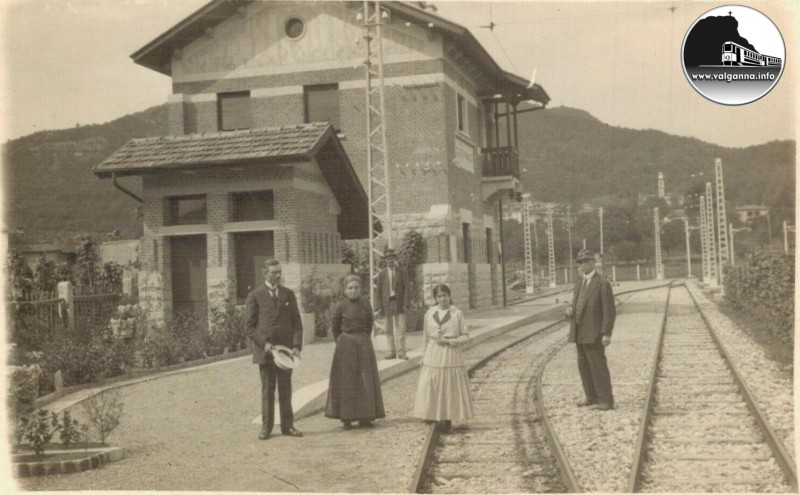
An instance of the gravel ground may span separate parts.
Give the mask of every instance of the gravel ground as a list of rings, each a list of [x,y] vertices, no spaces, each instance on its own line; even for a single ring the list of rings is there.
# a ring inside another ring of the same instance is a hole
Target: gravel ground
[[[688,282],[687,286],[697,302],[701,310],[713,328],[735,365],[771,425],[791,456],[795,457],[794,440],[794,417],[793,378],[790,370],[770,359],[762,348],[754,344],[751,338],[732,321],[721,313],[717,308],[700,290],[694,282]]]
[[[630,295],[619,309],[612,342],[607,351],[616,408],[611,411],[599,411],[576,407],[575,404],[584,398],[577,367],[575,345],[568,345],[556,354],[545,370],[542,381],[544,403],[556,434],[583,490],[595,492],[625,492],[633,458],[653,360],[668,290],[663,288]]]

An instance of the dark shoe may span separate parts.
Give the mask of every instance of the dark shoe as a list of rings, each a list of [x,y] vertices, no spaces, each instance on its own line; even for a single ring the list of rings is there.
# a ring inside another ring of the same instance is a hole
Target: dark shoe
[[[439,422],[439,428],[442,433],[451,433],[452,431],[452,425],[451,421],[447,420]]]
[[[293,428],[290,429],[286,431],[282,431],[282,435],[296,437],[302,437],[303,435],[300,431],[293,427]]]
[[[262,429],[260,433],[258,438],[261,440],[268,440],[271,434],[271,430],[266,427],[262,427]]]
[[[599,403],[591,407],[593,408],[591,409],[596,410],[605,411],[614,409],[614,408],[613,404],[605,403]]]
[[[374,425],[371,420],[359,420],[359,426],[364,427],[373,427]]]
[[[409,359],[407,355],[404,354],[397,357],[402,360],[407,360]]]
[[[395,359],[397,358],[396,355],[392,354],[390,354],[386,356],[385,355],[384,359],[389,360]]]
[[[352,427],[352,425],[350,421],[343,421],[343,429],[346,430],[350,430]]]
[[[598,401],[593,401],[586,400],[576,403],[577,407],[584,407],[593,406],[599,403],[596,402]]]

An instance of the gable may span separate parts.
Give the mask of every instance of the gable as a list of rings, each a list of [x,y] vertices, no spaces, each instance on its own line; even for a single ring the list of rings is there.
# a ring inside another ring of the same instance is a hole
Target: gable
[[[293,72],[306,68],[312,69],[361,66],[365,56],[362,23],[355,18],[359,9],[347,7],[356,2],[253,2],[198,37],[172,56],[172,74],[175,82]],[[441,42],[429,39],[425,30],[419,26],[389,25],[384,28],[383,52],[386,62],[428,59],[441,55]],[[291,40],[285,33],[285,23],[292,18],[297,18],[304,22],[303,35]]]

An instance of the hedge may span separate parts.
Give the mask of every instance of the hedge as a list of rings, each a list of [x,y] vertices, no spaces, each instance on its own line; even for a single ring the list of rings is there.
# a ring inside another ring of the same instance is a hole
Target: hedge
[[[726,300],[735,310],[744,312],[764,322],[767,331],[782,342],[793,346],[794,324],[794,255],[773,254],[760,251],[754,251],[747,254],[741,261],[737,259],[736,265],[728,269],[724,278]]]

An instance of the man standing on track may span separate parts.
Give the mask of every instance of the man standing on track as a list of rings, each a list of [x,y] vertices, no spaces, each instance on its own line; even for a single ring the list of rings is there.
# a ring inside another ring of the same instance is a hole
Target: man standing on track
[[[576,282],[572,304],[566,309],[566,316],[571,320],[569,341],[577,344],[578,368],[586,397],[585,401],[579,402],[578,407],[590,406],[594,409],[603,411],[615,408],[610,377],[604,348],[610,344],[616,315],[616,311],[613,293],[610,283],[596,272],[594,255],[591,251],[583,250],[578,253],[577,260],[579,271],[582,275]]]

